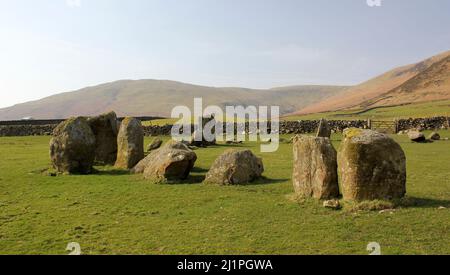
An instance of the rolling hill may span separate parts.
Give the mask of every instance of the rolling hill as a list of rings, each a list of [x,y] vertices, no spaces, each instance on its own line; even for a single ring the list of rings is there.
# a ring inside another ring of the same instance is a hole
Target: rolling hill
[[[30,117],[37,119],[57,119],[80,115],[87,116],[99,114],[112,110],[116,111],[119,116],[155,116],[170,117],[172,108],[179,105],[192,107],[194,97],[202,97],[204,106],[215,105],[222,107],[230,105],[241,105],[245,106],[252,105],[278,105],[282,114],[290,113],[334,95],[339,94],[349,87],[339,86],[296,86],[259,90],[240,88],[221,88],[200,86],[165,80],[123,80],[82,89],[77,91],[59,94],[35,101],[16,105],[11,107],[0,109],[0,120],[12,120]]]
[[[361,84],[348,89],[344,92],[306,107],[295,113],[297,115],[301,115],[334,111],[351,110],[367,110],[378,107],[395,106],[406,104],[427,102],[450,99],[450,51],[448,51],[418,63],[394,69],[382,75]]]

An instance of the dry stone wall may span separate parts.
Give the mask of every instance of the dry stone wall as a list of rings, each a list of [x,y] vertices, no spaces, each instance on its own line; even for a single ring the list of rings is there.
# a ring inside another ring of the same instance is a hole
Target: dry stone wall
[[[23,121],[21,122],[0,122],[0,136],[36,136],[51,135],[53,130],[57,125],[57,123],[47,124],[40,124],[44,121]],[[436,117],[434,118],[426,118],[404,119],[398,121],[398,130],[401,131],[417,128],[425,130],[436,130],[448,127],[448,125],[450,118],[446,117]],[[306,121],[280,121],[280,134],[299,134],[314,133],[318,128],[320,121],[318,120]],[[368,122],[365,120],[355,120],[351,121],[343,120],[330,120],[328,123],[332,131],[337,132],[341,132],[345,129],[350,128],[368,128]],[[165,125],[163,126],[144,126],[143,128],[145,136],[167,136],[171,135],[172,125]],[[245,129],[249,128],[248,122]],[[53,121],[45,121],[48,123]]]

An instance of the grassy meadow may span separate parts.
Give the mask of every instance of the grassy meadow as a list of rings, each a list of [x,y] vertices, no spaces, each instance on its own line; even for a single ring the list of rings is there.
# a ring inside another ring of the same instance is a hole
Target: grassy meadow
[[[388,107],[380,107],[368,110],[348,110],[314,114],[297,116],[291,116],[284,118],[287,120],[315,120],[323,118],[338,120],[340,119],[345,120],[364,119],[383,119],[388,120],[399,119],[418,118],[444,116],[450,116],[450,100],[446,100],[442,101],[437,101],[424,103],[412,104]]]
[[[196,151],[198,158],[195,169],[187,181],[171,185],[156,185],[146,181],[139,176],[109,167],[97,167],[99,173],[86,176],[51,176],[47,171],[50,165],[48,150],[49,137],[28,137],[0,138],[0,254],[69,254],[65,249],[69,242],[79,242],[84,254],[368,254],[366,247],[369,242],[380,242],[382,254],[450,254],[450,140],[424,144],[413,144],[404,136],[394,136],[405,150],[408,161],[408,197],[415,202],[413,206],[399,208],[394,212],[380,213],[376,211],[352,211],[346,208],[340,211],[326,209],[318,202],[311,200],[299,202],[292,199],[292,144],[283,143],[277,153],[259,154],[259,145],[255,143],[245,143],[234,148],[249,148],[262,157],[266,168],[264,178],[251,185],[226,187],[202,185],[202,181],[213,160],[230,146],[222,145]],[[338,149],[341,135],[333,135],[333,143]],[[450,137],[450,131],[441,131],[442,137]],[[153,138],[146,138],[147,145]]]

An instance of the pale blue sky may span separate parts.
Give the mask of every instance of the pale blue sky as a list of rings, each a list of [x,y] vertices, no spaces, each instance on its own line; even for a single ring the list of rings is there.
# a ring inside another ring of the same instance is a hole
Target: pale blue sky
[[[122,79],[167,79],[212,86],[239,86],[255,88],[305,84],[356,84],[397,66],[412,63],[450,49],[450,0],[382,0],[382,7],[369,7],[365,0],[128,0],[80,0],[53,0],[0,0],[0,107],[97,84]]]

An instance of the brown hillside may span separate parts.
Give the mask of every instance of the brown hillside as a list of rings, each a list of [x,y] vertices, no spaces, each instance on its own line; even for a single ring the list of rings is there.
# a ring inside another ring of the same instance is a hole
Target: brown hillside
[[[221,107],[232,105],[256,105],[280,106],[281,114],[289,113],[334,95],[349,87],[333,86],[295,86],[265,90],[257,90],[242,88],[223,88],[209,87],[164,80],[124,80],[86,88],[73,92],[59,94],[36,101],[16,105],[8,108],[0,109],[0,120],[11,120],[29,117],[36,119],[48,119],[65,118],[79,115],[90,116],[114,110],[121,116],[157,116],[170,117],[172,109],[176,106],[181,105],[192,108],[194,98],[202,97],[204,106],[211,105],[217,105]]]
[[[448,62],[450,55],[449,51],[418,63],[398,68],[390,71],[382,75],[354,87],[350,88],[344,92],[302,109],[295,114],[304,114],[343,110],[348,109],[366,108],[380,106],[398,105],[407,103],[431,101],[441,99],[450,99],[450,94],[448,82]]]
[[[363,103],[363,107],[368,108],[383,106],[425,102],[450,99],[450,55],[442,60],[435,63],[427,69],[404,83],[400,86],[382,95]]]

